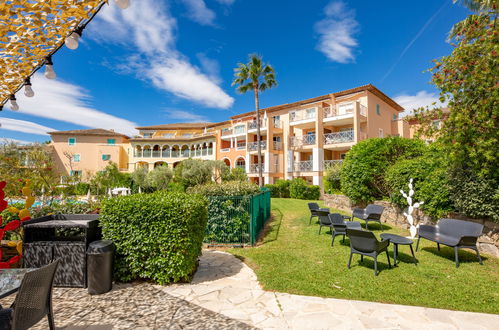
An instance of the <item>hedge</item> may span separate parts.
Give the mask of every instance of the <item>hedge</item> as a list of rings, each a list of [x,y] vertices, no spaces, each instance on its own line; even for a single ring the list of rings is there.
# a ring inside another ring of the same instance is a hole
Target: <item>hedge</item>
[[[126,282],[138,279],[149,279],[161,284],[189,280],[196,269],[198,257],[201,253],[201,249],[208,216],[207,209],[208,201],[202,195],[160,191],[150,194],[139,194],[128,196],[121,196],[103,201],[100,220],[104,239],[112,240],[116,244],[115,267],[114,275],[117,280]]]
[[[409,159],[423,155],[426,146],[423,141],[416,139],[409,139],[397,137],[389,137],[385,138],[373,138],[362,141],[353,146],[346,156],[341,171],[341,191],[351,199],[355,203],[370,202],[384,197],[389,195],[390,189],[385,180],[385,176],[386,170],[400,159]]]
[[[318,200],[320,197],[320,186],[310,185],[303,179],[301,178],[296,178],[292,180],[277,180],[275,184],[268,184],[264,186],[269,189],[272,197],[277,198],[292,198],[308,200]]]
[[[256,184],[248,182],[240,181],[228,181],[230,182],[216,183],[211,182],[207,184],[191,187],[186,190],[190,193],[194,193],[201,194],[205,196],[239,196],[252,195],[260,193],[260,188]]]

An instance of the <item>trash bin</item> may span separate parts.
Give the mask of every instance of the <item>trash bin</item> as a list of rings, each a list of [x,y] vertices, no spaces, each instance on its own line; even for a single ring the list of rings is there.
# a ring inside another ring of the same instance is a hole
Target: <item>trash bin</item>
[[[115,247],[113,242],[108,240],[101,240],[90,243],[87,252],[87,268],[88,290],[90,295],[106,293],[112,289],[112,278],[113,258]]]

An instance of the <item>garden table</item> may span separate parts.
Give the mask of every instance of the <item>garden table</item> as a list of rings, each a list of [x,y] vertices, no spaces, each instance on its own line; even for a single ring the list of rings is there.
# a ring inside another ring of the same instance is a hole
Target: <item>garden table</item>
[[[412,247],[413,241],[414,240],[405,237],[394,234],[387,233],[383,233],[379,236],[384,240],[389,240],[394,246],[394,265],[395,267],[397,263],[398,249],[398,245],[409,245],[414,261],[414,262],[417,266],[417,261]]]
[[[19,288],[21,284],[22,280],[27,272],[34,270],[36,268],[19,268],[17,269],[0,269],[0,299],[5,297],[16,292]]]

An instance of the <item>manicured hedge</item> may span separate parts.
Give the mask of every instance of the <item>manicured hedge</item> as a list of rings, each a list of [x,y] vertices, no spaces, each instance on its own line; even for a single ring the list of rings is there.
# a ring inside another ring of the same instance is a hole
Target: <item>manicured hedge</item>
[[[130,281],[136,279],[149,279],[161,284],[189,280],[197,267],[197,259],[201,252],[202,243],[207,222],[207,209],[208,201],[202,195],[160,191],[150,194],[139,194],[114,198],[103,201],[100,220],[104,239],[110,239],[116,244],[115,273],[115,278],[120,281]]]
[[[275,184],[268,184],[264,186],[269,189],[272,197],[277,198],[292,198],[308,200],[318,200],[320,197],[320,187],[313,185],[309,185],[306,181],[301,178],[296,178],[292,180],[277,180]]]

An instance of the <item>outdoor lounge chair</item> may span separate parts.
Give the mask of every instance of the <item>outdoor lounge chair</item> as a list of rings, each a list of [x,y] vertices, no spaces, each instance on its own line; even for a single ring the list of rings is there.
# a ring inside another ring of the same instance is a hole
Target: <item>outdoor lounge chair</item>
[[[365,221],[366,223],[366,229],[368,229],[368,222],[372,221],[377,222],[379,223],[382,231],[383,231],[383,227],[381,223],[381,216],[384,210],[383,206],[373,204],[369,204],[365,209],[359,208],[354,208],[352,214],[352,220],[354,220],[354,217]]]
[[[350,240],[350,256],[348,264],[348,268],[350,268],[353,253],[354,254],[361,254],[361,261],[363,261],[363,255],[375,258],[374,259],[374,273],[376,277],[378,275],[377,258],[380,253],[385,252],[387,256],[389,268],[391,268],[390,260],[388,252],[389,240],[378,241],[376,237],[373,232],[361,230],[347,228],[346,233]]]
[[[318,216],[317,213],[318,210],[328,211],[329,213],[329,209],[327,208],[320,208],[318,204],[314,202],[310,202],[312,203],[308,203],[308,207],[310,211],[310,215],[309,224],[310,226],[313,217],[317,217]]]
[[[317,210],[317,215],[319,219],[319,235],[321,232],[322,227],[327,227],[331,228],[331,231],[333,230],[332,227],[333,228],[332,224],[329,218],[329,211],[323,210]]]
[[[416,247],[416,251],[418,251],[419,243],[420,239],[423,238],[437,243],[437,247],[440,252],[440,244],[446,245],[454,248],[456,267],[459,267],[458,249],[463,248],[468,248],[476,251],[480,264],[483,264],[476,243],[478,238],[482,233],[484,227],[482,224],[460,220],[444,218],[439,220],[436,226],[428,225],[420,225],[418,232],[418,239]]]
[[[343,236],[343,243],[345,238],[347,228],[356,229],[362,230],[361,225],[359,222],[353,221],[345,221],[345,216],[338,213],[332,213],[330,214],[329,215],[329,220],[331,221],[333,228],[332,238],[332,242],[331,246],[335,245],[334,244],[335,237],[341,235]]]
[[[3,309],[2,311],[10,311],[11,327],[9,328],[15,330],[22,329],[27,329],[33,326],[46,316],[47,316],[50,330],[54,330],[55,328],[53,317],[52,304],[52,290],[54,277],[59,261],[57,260],[48,265],[26,273],[22,281],[14,302],[9,309]]]

